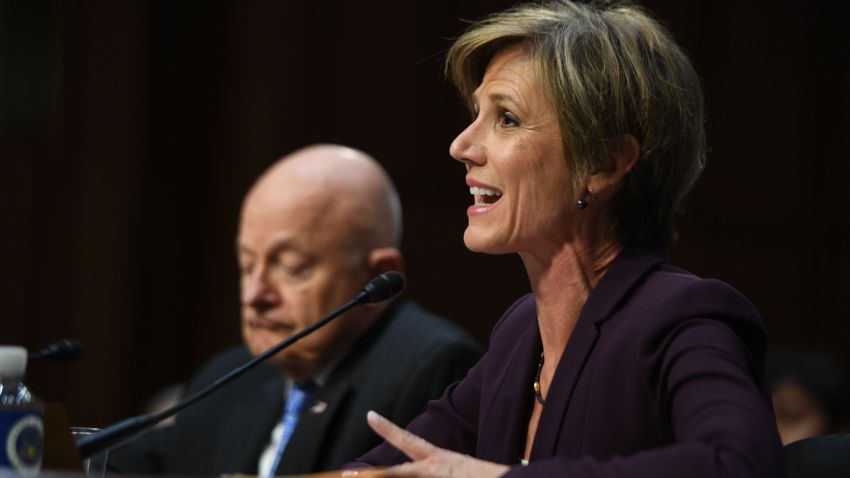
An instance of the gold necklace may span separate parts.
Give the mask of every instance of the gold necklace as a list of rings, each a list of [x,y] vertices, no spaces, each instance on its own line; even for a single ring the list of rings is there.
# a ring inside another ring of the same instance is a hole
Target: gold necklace
[[[542,352],[541,352],[533,384],[533,388],[535,393],[535,399],[539,402],[541,406],[545,404],[545,400],[541,394],[540,377],[542,369],[544,362],[544,356]]]

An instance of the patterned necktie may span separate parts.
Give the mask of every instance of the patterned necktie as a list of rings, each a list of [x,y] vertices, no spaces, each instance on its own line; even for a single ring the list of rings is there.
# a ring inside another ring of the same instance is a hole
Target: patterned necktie
[[[312,380],[301,384],[293,383],[284,405],[284,412],[282,420],[282,434],[272,467],[269,472],[270,477],[274,476],[280,464],[281,458],[288,442],[296,426],[303,408],[310,393],[315,388],[315,384]]]

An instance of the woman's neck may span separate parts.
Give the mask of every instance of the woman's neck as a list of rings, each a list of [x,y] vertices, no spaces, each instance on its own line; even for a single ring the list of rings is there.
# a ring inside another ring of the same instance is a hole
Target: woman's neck
[[[557,364],[561,354],[578,319],[581,311],[591,292],[617,256],[622,248],[615,240],[610,240],[592,244],[584,244],[573,241],[563,243],[546,254],[520,253],[529,277],[532,290],[535,294],[538,319],[547,364]]]

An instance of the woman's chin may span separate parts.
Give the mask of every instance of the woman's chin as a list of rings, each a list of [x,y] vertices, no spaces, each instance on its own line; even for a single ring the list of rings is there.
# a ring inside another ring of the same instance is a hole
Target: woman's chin
[[[489,254],[504,254],[512,252],[503,241],[498,241],[489,234],[485,234],[473,227],[468,227],[464,234],[464,244],[470,251],[475,252]]]

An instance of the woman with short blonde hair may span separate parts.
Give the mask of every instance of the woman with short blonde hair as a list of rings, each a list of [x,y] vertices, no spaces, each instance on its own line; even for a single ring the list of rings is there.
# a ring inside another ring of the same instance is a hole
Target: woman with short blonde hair
[[[372,412],[368,419],[373,429],[388,441],[352,465],[392,466],[382,476],[500,476],[653,477],[784,476],[781,448],[763,378],[765,338],[759,314],[743,295],[721,281],[704,279],[671,265],[664,251],[675,239],[673,220],[706,162],[702,90],[692,65],[667,31],[644,10],[622,2],[581,4],[560,0],[521,5],[473,25],[450,49],[446,69],[474,113],[474,121],[451,143],[450,154],[466,168],[466,183],[473,197],[463,242],[473,251],[495,254],[516,253],[522,258],[533,291],[509,308],[492,332],[488,352],[463,381],[453,385],[404,431]]]

